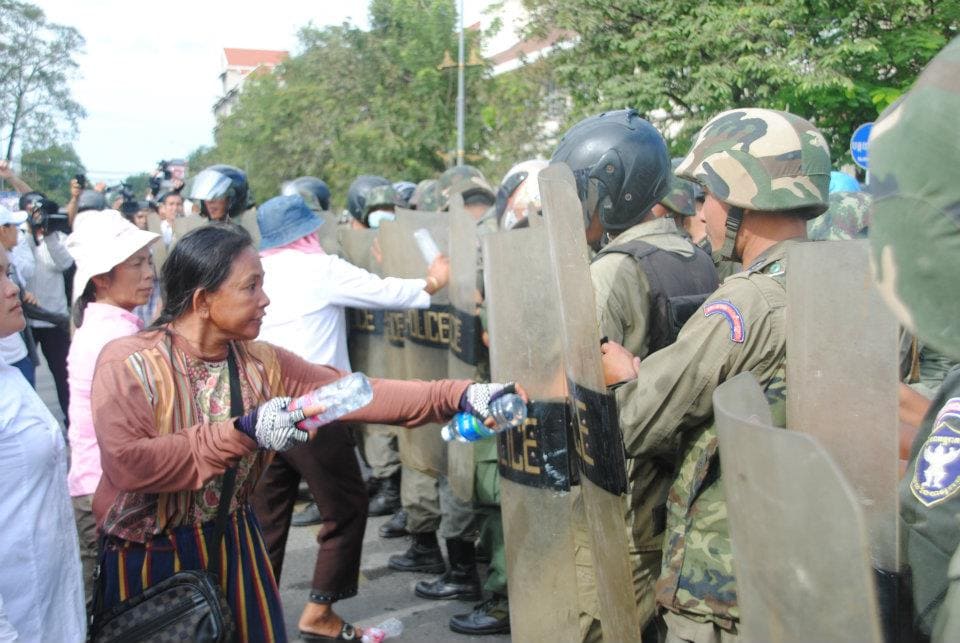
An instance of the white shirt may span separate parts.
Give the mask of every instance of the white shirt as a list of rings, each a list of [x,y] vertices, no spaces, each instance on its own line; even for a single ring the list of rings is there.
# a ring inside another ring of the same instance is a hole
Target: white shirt
[[[20,333],[15,333],[7,337],[0,338],[0,363],[10,364],[14,364],[25,358],[28,354],[27,348]]]
[[[430,296],[424,289],[426,282],[422,279],[381,278],[336,256],[324,254],[311,254],[289,249],[262,257],[262,264],[265,272],[264,289],[271,301],[267,308],[259,338],[291,351],[310,362],[330,365],[343,370],[351,370],[347,348],[345,308],[380,309],[429,308]]]
[[[77,534],[71,502],[67,489],[67,451],[58,423],[17,368],[0,364],[0,523],[4,529],[0,542],[0,640],[6,640],[11,627],[22,642],[83,642],[86,634],[84,595]]]
[[[32,248],[35,260],[34,273],[28,278],[27,289],[36,296],[40,307],[50,312],[64,315],[68,315],[68,305],[65,292],[63,272],[73,264],[73,259],[63,242],[66,236],[61,232],[53,232],[42,239],[38,245],[34,243],[32,235],[28,237],[28,245]],[[50,328],[54,325],[44,321],[29,319],[31,327]]]

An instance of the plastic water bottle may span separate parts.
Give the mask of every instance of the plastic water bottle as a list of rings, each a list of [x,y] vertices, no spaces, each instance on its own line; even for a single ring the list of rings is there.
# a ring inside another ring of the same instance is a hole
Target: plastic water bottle
[[[384,639],[396,638],[402,635],[403,631],[403,624],[398,618],[390,618],[375,627],[364,628],[363,634],[361,639],[362,643],[381,643]]]
[[[430,266],[440,253],[440,251],[429,231],[425,228],[419,228],[414,233],[414,237],[421,253],[427,265]]]
[[[315,416],[307,417],[298,424],[298,428],[306,430],[319,428],[347,414],[365,406],[370,403],[373,397],[372,387],[367,377],[361,372],[355,372],[291,401],[287,408],[292,410],[320,405],[326,408],[324,412]]]
[[[494,428],[486,427],[474,414],[463,412],[457,413],[451,421],[441,429],[441,436],[446,441],[472,442],[488,438],[501,431],[519,426],[527,419],[527,407],[522,398],[516,394],[508,394],[500,397],[490,403],[489,411],[496,424]]]

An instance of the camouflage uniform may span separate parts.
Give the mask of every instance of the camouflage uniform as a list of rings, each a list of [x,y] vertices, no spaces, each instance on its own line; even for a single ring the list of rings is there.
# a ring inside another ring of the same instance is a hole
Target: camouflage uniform
[[[954,39],[930,64],[903,99],[889,108],[875,123],[870,142],[872,212],[873,219],[870,231],[871,257],[880,290],[898,317],[920,340],[953,359],[960,359],[960,331],[957,324],[957,276],[960,272],[960,192],[955,176],[960,160],[960,146],[943,141],[944,134],[954,132],[960,107],[960,39]],[[911,451],[910,463],[900,486],[901,545],[912,574],[916,637],[947,641],[960,639],[960,532],[955,518],[960,510],[960,469],[956,446],[960,430],[960,372],[955,371],[946,378],[920,428]]]
[[[649,336],[650,284],[643,270],[633,257],[619,253],[602,254],[591,266],[591,275],[595,291],[598,321],[601,335],[621,344],[635,355],[645,359],[649,352]],[[630,531],[631,557],[634,568],[634,588],[641,611],[641,622],[646,623],[656,613],[652,589],[660,567],[660,551],[663,538],[662,524],[658,527],[651,516],[655,516],[670,484],[670,468],[644,460],[628,459],[627,468],[631,501],[627,513],[627,526]],[[658,218],[635,226],[617,236],[604,250],[640,240],[686,258],[692,258],[695,252],[693,244],[681,236],[672,218]]]
[[[770,402],[775,422],[781,426],[785,423],[786,315],[786,253],[795,240],[786,240],[769,247],[745,270],[727,279],[689,321],[674,344],[649,356],[642,364],[637,379],[616,390],[626,453],[631,457],[674,459],[678,472],[667,497],[667,532],[664,544],[662,571],[656,587],[656,603],[670,611],[665,617],[672,636],[695,641],[707,634],[710,639],[736,634],[739,615],[712,403],[713,390],[729,377],[748,371],[755,375]],[[677,174],[700,181],[712,195],[736,209],[790,213],[807,219],[825,211],[831,159],[824,138],[811,124],[793,115],[772,110],[738,109],[719,114],[704,127]],[[722,253],[730,258],[739,225],[731,225],[728,215],[728,238]]]
[[[834,192],[829,195],[829,208],[827,212],[813,220],[809,221],[807,229],[809,240],[839,240],[866,239],[870,222],[870,198],[868,194],[861,192]]]

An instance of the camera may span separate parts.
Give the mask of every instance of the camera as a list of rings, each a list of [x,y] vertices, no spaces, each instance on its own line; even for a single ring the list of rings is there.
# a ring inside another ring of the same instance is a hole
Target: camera
[[[76,174],[74,178],[78,185],[81,190],[86,189],[88,184],[87,183],[87,177],[83,174]]]

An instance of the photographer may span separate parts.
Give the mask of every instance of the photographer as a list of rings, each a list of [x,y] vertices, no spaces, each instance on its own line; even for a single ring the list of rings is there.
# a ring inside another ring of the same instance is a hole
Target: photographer
[[[96,184],[91,190],[85,175],[77,174],[71,181],[71,197],[66,207],[68,224],[72,227],[76,216],[80,213],[87,210],[101,210],[106,209],[106,184],[102,182]]]
[[[27,246],[31,252],[33,263],[32,275],[28,278],[28,289],[36,298],[38,305],[45,310],[58,315],[68,315],[67,294],[65,288],[64,273],[72,268],[74,261],[64,245],[68,229],[66,218],[59,216],[57,204],[38,192],[30,192],[20,197],[19,207],[28,213],[30,232],[27,236]],[[66,359],[70,341],[69,332],[48,321],[30,318],[29,323],[35,339],[42,351],[55,381],[58,400],[65,417],[68,407],[69,395],[67,381]]]

